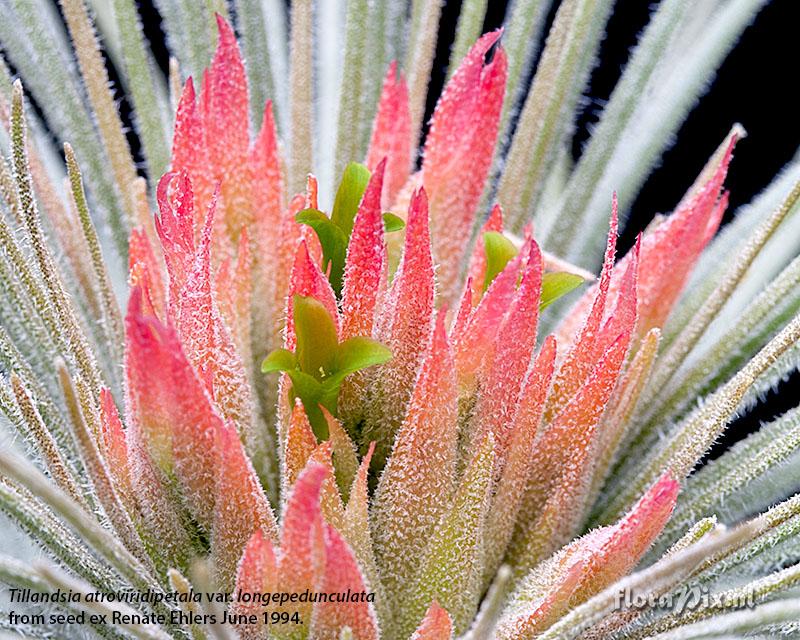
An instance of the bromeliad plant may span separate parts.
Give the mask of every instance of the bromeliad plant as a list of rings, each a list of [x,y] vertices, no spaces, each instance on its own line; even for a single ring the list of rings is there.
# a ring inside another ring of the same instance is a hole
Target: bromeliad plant
[[[60,18],[45,1],[0,2],[2,151],[0,170],[0,405],[24,452],[8,439],[0,454],[0,507],[50,559],[28,563],[2,555],[0,578],[14,588],[127,594],[126,601],[62,602],[59,606],[109,614],[109,622],[69,629],[70,637],[395,639],[662,638],[792,634],[800,620],[800,603],[791,593],[800,578],[800,499],[796,494],[800,420],[795,408],[703,466],[697,465],[731,419],[798,365],[800,270],[795,216],[800,168],[796,163],[718,234],[727,203],[724,181],[741,128],[735,127],[671,215],[655,219],[628,254],[616,259],[618,225],[657,158],[720,61],[764,0],[695,3],[661,0],[578,163],[563,152],[611,0],[565,0],[559,5],[530,87],[523,86],[549,2],[516,0],[503,30],[479,36],[487,2],[464,0],[449,73],[415,165],[441,4],[438,0],[349,0],[339,30],[340,2],[293,1],[288,32],[282,3],[157,1],[172,55],[168,92],[153,65],[133,1],[90,2],[133,111],[144,162],[134,164],[85,0],[60,0]],[[689,584],[725,596],[690,612],[658,607]],[[307,594],[290,602],[239,597],[243,594]],[[32,625],[14,631],[41,638],[54,630]],[[39,108],[27,110],[22,82],[11,80],[13,67]],[[342,176],[329,216],[325,211],[336,175]],[[621,608],[627,593],[649,606]],[[63,140],[66,171],[51,144]],[[757,607],[730,611],[746,595]],[[218,601],[191,597],[201,591],[222,594]]]

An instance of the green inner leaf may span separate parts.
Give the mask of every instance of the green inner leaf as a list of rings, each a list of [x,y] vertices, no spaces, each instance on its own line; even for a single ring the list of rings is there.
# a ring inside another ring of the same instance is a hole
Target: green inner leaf
[[[276,349],[269,354],[263,361],[261,365],[261,369],[262,373],[281,372],[289,371],[295,369],[298,365],[294,353],[285,349]]]
[[[321,404],[335,416],[336,402],[338,395],[338,388],[335,396],[331,397],[330,391],[326,392],[322,384],[312,376],[297,369],[286,372],[292,382],[290,395],[293,402],[296,398],[300,398],[313,431],[319,440],[325,440],[328,436],[328,426],[323,413],[320,408]]]
[[[323,249],[323,270],[327,272],[329,281],[337,296],[341,296],[347,248],[357,212],[370,178],[370,172],[365,166],[358,163],[350,163],[346,168],[337,191],[332,213],[330,219],[324,212],[311,208],[305,209],[296,215],[295,220],[299,223],[309,225],[315,232]],[[403,220],[387,212],[384,216],[384,223],[387,231],[393,231],[404,226]]]
[[[328,425],[320,406],[325,407],[332,415],[337,416],[338,397],[342,382],[347,376],[357,371],[388,361],[392,356],[391,351],[379,342],[367,337],[352,337],[339,345],[335,323],[324,306],[314,298],[295,295],[293,299],[293,314],[297,345],[295,354],[283,348],[275,350],[266,357],[261,366],[262,373],[285,372],[292,381],[291,399],[299,398],[302,402],[315,435],[321,440],[328,439]]]
[[[349,239],[352,232],[355,217],[360,203],[370,179],[370,173],[366,166],[351,161],[346,167],[336,195],[330,220],[344,233],[345,237]]]
[[[489,231],[483,234],[484,245],[486,258],[486,270],[483,290],[486,291],[498,274],[502,272],[510,260],[516,256],[518,252],[512,242],[501,233]]]
[[[553,272],[544,274],[542,280],[542,287],[540,305],[540,311],[576,288],[585,281],[583,278],[577,275],[566,272]]]
[[[296,215],[295,220],[299,223],[308,225],[315,231],[323,251],[323,270],[329,273],[328,277],[332,287],[338,296],[341,292],[346,254],[349,237],[321,211],[314,209],[305,209]]]
[[[339,345],[337,350],[335,368],[337,372],[348,374],[374,365],[381,364],[389,360],[392,355],[388,348],[376,340],[367,337],[357,336],[349,339]]]
[[[394,213],[388,212],[383,213],[384,228],[386,233],[395,232],[401,230],[405,227],[405,221]]]
[[[324,305],[314,298],[294,295],[293,300],[293,310],[295,330],[297,338],[297,348],[295,354],[301,370],[319,380],[333,373],[334,366],[338,345],[337,330],[333,320]]]

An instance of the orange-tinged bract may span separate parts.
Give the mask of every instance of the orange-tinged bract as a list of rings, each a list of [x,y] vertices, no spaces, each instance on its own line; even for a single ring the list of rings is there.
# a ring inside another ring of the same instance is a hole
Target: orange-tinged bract
[[[412,640],[450,640],[452,637],[452,622],[448,613],[434,601],[431,605],[421,623],[412,636]]]
[[[409,176],[412,159],[410,120],[407,85],[402,73],[398,75],[396,62],[392,62],[386,73],[365,164],[373,172],[385,158],[387,162],[381,201],[384,208],[391,207]]]
[[[527,638],[535,635],[537,629],[543,629],[568,608],[598,592],[631,569],[671,515],[679,487],[677,481],[665,475],[644,495],[630,513],[615,525],[595,530],[566,546],[541,566],[538,575],[525,578],[512,598],[512,604],[509,611],[500,622],[497,629],[497,637],[509,640]]]
[[[315,84],[305,54],[316,26],[304,3],[294,2],[289,110],[281,90],[264,103],[260,69],[273,87],[267,42],[253,36],[265,20],[232,25],[218,14],[210,66],[180,89],[180,69],[172,69],[177,101],[170,159],[152,185],[152,220],[140,213],[149,209],[142,185],[106,185],[114,192],[141,193],[132,220],[140,223],[125,236],[129,291],[124,313],[117,307],[87,203],[107,206],[102,190],[87,199],[71,147],[66,150],[70,209],[82,220],[81,251],[93,259],[82,273],[101,317],[83,317],[84,285],[65,287],[38,220],[38,207],[53,209],[43,190],[34,138],[26,139],[21,86],[14,87],[10,112],[0,90],[0,119],[9,130],[13,162],[0,162],[0,199],[30,237],[23,244],[0,209],[0,281],[20,317],[0,327],[0,408],[28,439],[49,474],[68,490],[44,490],[38,469],[23,470],[0,451],[0,506],[42,538],[43,545],[82,581],[74,589],[220,592],[232,624],[179,621],[134,629],[137,638],[241,638],[248,640],[527,640],[601,633],[611,613],[607,590],[619,582],[670,594],[682,579],[708,580],[716,559],[749,573],[749,561],[800,519],[800,502],[792,498],[749,524],[724,533],[709,512],[733,491],[736,467],[745,466],[752,480],[769,435],[759,436],[685,479],[675,469],[692,469],[732,415],[763,388],[765,375],[776,379],[800,338],[797,319],[783,326],[800,305],[785,282],[800,282],[794,262],[769,286],[774,299],[769,314],[749,306],[742,313],[741,349],[752,347],[752,358],[737,372],[736,351],[714,369],[703,361],[700,338],[744,275],[751,246],[764,246],[775,229],[759,226],[741,262],[721,274],[692,275],[729,205],[724,185],[739,131],[719,151],[673,214],[661,217],[637,238],[625,255],[617,256],[625,199],[606,193],[610,222],[601,270],[569,309],[567,296],[579,280],[595,276],[549,252],[523,209],[564,205],[568,159],[548,157],[550,146],[565,146],[553,118],[579,93],[561,75],[592,55],[581,50],[575,30],[588,30],[589,10],[579,2],[562,2],[540,64],[544,74],[516,114],[520,78],[519,36],[502,29],[480,36],[470,48],[463,40],[482,22],[473,15],[459,22],[456,63],[436,105],[417,158],[427,72],[424,52],[434,46],[424,24],[440,3],[415,3],[408,62],[369,61],[376,85],[361,93],[365,69],[352,68],[360,48],[390,38],[384,30],[361,39],[360,22],[348,16],[339,128],[358,158],[334,158],[347,168],[334,195],[325,172],[306,174],[308,157],[327,156],[307,126]],[[670,395],[650,415],[651,373],[674,395],[699,380],[718,375],[721,382],[708,404],[672,402]],[[688,353],[699,342],[701,355],[681,363],[658,360],[662,329],[665,341],[679,342],[681,328],[669,323],[683,302],[694,312]],[[0,577],[46,591],[74,588],[57,571],[12,567],[0,558]],[[37,384],[17,338],[24,324],[54,348],[57,358],[33,358],[48,374]],[[670,612],[614,618],[640,637],[681,624]],[[776,465],[792,458],[800,443],[791,413],[767,452]],[[519,172],[520,157],[550,175],[547,184],[495,185],[495,177],[516,162],[509,175]],[[766,597],[800,582],[796,564],[749,588]],[[79,0],[63,0],[72,39],[85,10]],[[210,19],[187,23],[182,38],[194,39],[210,25]],[[183,609],[194,614],[220,613],[209,600]],[[94,350],[96,335],[120,333],[116,344]],[[172,602],[141,605],[148,613],[175,613]],[[101,137],[115,139],[95,99]],[[493,200],[516,190],[513,212]],[[510,120],[526,138],[505,139]],[[693,529],[667,526],[674,512]],[[83,536],[92,552],[71,555]],[[665,436],[652,453],[641,444]],[[257,3],[236,3],[235,17]],[[91,65],[82,57],[79,70],[85,78]],[[47,296],[31,284],[41,277]]]

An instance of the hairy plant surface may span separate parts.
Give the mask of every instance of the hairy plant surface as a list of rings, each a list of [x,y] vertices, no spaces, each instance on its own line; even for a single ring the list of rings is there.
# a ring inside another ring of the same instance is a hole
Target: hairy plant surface
[[[0,0],[0,409],[10,434],[0,450],[0,509],[44,554],[32,563],[10,544],[0,544],[0,582],[35,594],[80,593],[43,610],[107,615],[107,621],[68,627],[14,623],[9,613],[41,611],[11,603],[0,623],[27,637],[391,640],[610,638],[788,637],[800,630],[800,564],[799,427],[797,408],[782,415],[704,466],[698,464],[734,418],[796,368],[800,357],[799,163],[792,163],[761,196],[718,231],[729,201],[725,178],[743,129],[736,124],[671,214],[657,217],[626,255],[616,254],[618,235],[635,195],[707,82],[765,0],[660,0],[577,164],[566,151],[578,107],[613,1],[562,0],[540,52],[536,46],[551,4],[546,0],[515,0],[502,29],[481,35],[487,1],[463,1],[447,80],[424,138],[422,123],[441,10],[440,0],[294,0],[289,10],[277,0],[156,0],[172,57],[168,79],[157,69],[133,0],[59,0],[60,14],[46,0]],[[112,62],[131,110],[143,162],[135,162],[103,56]],[[663,605],[689,588],[719,596],[688,610]],[[95,592],[132,597],[86,601]],[[628,593],[642,606],[619,606]]]

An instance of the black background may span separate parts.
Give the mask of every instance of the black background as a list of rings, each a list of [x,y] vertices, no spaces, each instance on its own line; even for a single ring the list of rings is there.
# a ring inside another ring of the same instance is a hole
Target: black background
[[[693,181],[710,155],[735,122],[742,122],[749,136],[738,144],[727,182],[731,194],[726,222],[734,210],[766,187],[775,175],[792,157],[800,144],[800,113],[795,85],[798,74],[798,27],[800,23],[800,3],[796,0],[773,0],[759,14],[726,60],[707,92],[679,130],[674,146],[667,151],[633,205],[629,224],[621,238],[620,253],[630,247],[636,235],[656,213],[670,211]],[[648,20],[654,5],[644,0],[617,0],[577,119],[572,151],[577,158],[628,58],[630,49]],[[800,398],[800,376],[795,375],[775,392],[769,393],[766,402],[736,421],[711,453],[712,458],[759,425],[760,421],[770,419],[797,405]],[[444,3],[425,121],[432,111],[442,87],[461,1],[449,0]],[[169,55],[165,46],[158,13],[150,0],[139,0],[139,8],[145,30],[159,65],[166,71]],[[483,31],[496,28],[503,23],[507,2],[490,0]],[[129,106],[124,95],[118,95],[122,115],[129,125]],[[129,137],[133,152],[138,155],[139,142],[131,130]],[[557,2],[548,15],[548,23],[553,20]],[[117,74],[109,63],[109,72],[113,80]]]

